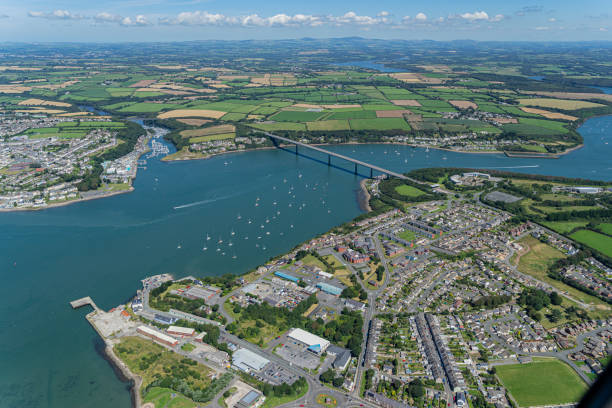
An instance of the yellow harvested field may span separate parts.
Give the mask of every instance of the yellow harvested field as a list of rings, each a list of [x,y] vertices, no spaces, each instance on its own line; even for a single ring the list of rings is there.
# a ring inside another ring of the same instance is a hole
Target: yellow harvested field
[[[401,106],[408,106],[419,107],[423,106],[416,100],[412,99],[410,100],[390,100],[390,102],[396,105]]]
[[[33,88],[24,86],[6,85],[0,85],[0,93],[13,94],[19,94],[25,92],[31,91],[32,89]]]
[[[297,80],[293,74],[265,74],[262,76],[251,77],[251,86],[274,86],[293,85],[297,84]]]
[[[540,115],[549,119],[559,119],[571,121],[575,121],[579,118],[572,116],[556,112],[552,112],[541,109],[533,108],[523,107],[521,108],[524,112],[536,114]]]
[[[32,87],[34,88],[48,89],[51,90],[62,89],[80,82],[79,80],[69,80],[71,81],[66,81],[62,83],[58,84],[52,84],[38,85]]]
[[[184,69],[187,68],[186,66],[182,65],[150,65],[152,66],[159,69],[176,70]]]
[[[478,105],[476,103],[468,101],[460,100],[449,100],[448,102],[452,105],[460,109],[467,109],[471,108],[475,110],[476,109],[478,109]]]
[[[225,115],[227,112],[211,110],[199,109],[178,109],[158,114],[158,118],[162,119],[175,118],[197,117],[201,117],[218,119]]]
[[[157,81],[155,80],[142,80],[130,85],[130,87],[137,88],[147,87],[155,83]]]
[[[177,121],[188,125],[195,126],[201,126],[207,123],[210,123],[211,121],[212,120],[202,119],[177,119]]]
[[[33,67],[29,67],[9,66],[0,66],[0,71],[38,71],[42,69],[43,68]]]
[[[612,94],[596,93],[580,93],[558,92],[532,91],[524,91],[523,94],[537,95],[546,96],[553,98],[576,99],[597,99],[612,102]]]
[[[94,113],[90,112],[68,112],[70,113],[65,113],[59,114],[56,116],[65,117],[69,117],[84,116],[91,115]]]
[[[451,68],[446,65],[422,65],[418,66],[418,67],[426,70],[431,72],[440,73],[444,73],[451,72]]]
[[[603,105],[595,103],[578,100],[557,99],[547,98],[530,98],[528,99],[518,99],[519,103],[526,106],[532,106],[549,108],[567,110],[574,110],[586,108],[602,107]]]
[[[356,104],[327,104],[323,105],[320,105],[324,108],[329,109],[349,109],[353,108],[356,109],[360,109],[362,105]]]
[[[518,123],[518,120],[515,118],[508,118],[496,117],[494,120],[499,123],[503,124],[512,123]]]
[[[27,106],[48,106],[65,107],[69,107],[72,105],[71,104],[63,102],[49,101],[33,98],[32,98],[25,100],[18,103],[18,105]]]
[[[448,79],[446,78],[435,78],[427,77],[421,74],[415,73],[411,73],[405,72],[407,73],[394,73],[387,75],[403,82],[412,83],[419,83],[440,84],[444,82]]]
[[[224,81],[240,80],[243,79],[249,79],[250,77],[246,75],[220,75],[219,77],[218,75],[218,79]]]
[[[321,105],[309,104],[303,103],[299,103],[291,106],[288,108],[297,108],[316,109],[322,109],[322,107]],[[285,110],[292,110],[290,109],[282,109]]]
[[[48,114],[54,114],[65,113],[65,111],[63,110],[47,109],[39,108],[41,109],[21,110],[16,110],[16,112],[25,113],[32,113],[37,114],[41,113]]]
[[[220,134],[233,133],[235,132],[235,125],[221,125],[198,129],[184,130],[179,133],[183,137],[189,137],[187,138]]]

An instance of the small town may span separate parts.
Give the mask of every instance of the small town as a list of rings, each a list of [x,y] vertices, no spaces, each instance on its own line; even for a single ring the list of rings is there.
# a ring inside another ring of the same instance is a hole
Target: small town
[[[110,118],[98,117],[61,117],[42,114],[17,113],[0,114],[0,191],[0,210],[40,209],[85,199],[99,198],[122,192],[130,191],[132,182],[136,175],[140,156],[149,150],[148,143],[151,137],[160,137],[159,129],[141,134],[135,142],[133,149],[118,157],[104,160],[105,154],[126,142],[117,139],[117,133],[126,127],[123,122],[113,122]]]
[[[132,300],[109,311],[96,309],[86,317],[106,343],[107,354],[137,385],[135,395],[140,398],[140,389],[169,385],[170,378],[147,372],[148,365],[162,358],[199,368],[189,371],[181,393],[197,401],[209,401],[215,406],[238,407],[282,406],[369,407],[515,407],[527,404],[516,374],[529,378],[544,374],[558,379],[565,389],[558,395],[560,406],[575,406],[575,398],[601,374],[612,354],[612,333],[610,269],[593,257],[560,267],[561,280],[590,290],[591,296],[577,290],[563,290],[553,279],[539,277],[529,269],[533,251],[541,247],[568,259],[580,253],[575,242],[537,223],[518,219],[512,214],[459,194],[443,194],[444,189],[436,184],[436,198],[383,212],[372,212],[305,243],[246,274],[237,276],[175,278],[170,274],[146,277]],[[481,173],[459,173],[448,178],[454,183],[481,189],[483,180],[501,186],[505,179]],[[392,180],[381,178],[366,181],[369,194],[380,197]]]

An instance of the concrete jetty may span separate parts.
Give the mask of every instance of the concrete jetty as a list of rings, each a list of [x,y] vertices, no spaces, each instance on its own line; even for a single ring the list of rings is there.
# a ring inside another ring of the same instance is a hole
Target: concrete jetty
[[[83,306],[89,305],[96,311],[100,311],[100,310],[92,299],[88,296],[69,302],[71,306],[74,310]]]

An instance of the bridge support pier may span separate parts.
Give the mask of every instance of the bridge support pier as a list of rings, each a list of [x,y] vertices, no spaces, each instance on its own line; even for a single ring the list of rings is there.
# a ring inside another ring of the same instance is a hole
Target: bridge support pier
[[[295,155],[298,155],[298,146],[296,143],[295,148]]]
[[[328,155],[328,166],[331,166],[331,155]]]
[[[370,178],[373,178],[373,170],[374,169],[370,168]]]
[[[354,172],[354,174],[357,174],[357,163],[355,163]]]

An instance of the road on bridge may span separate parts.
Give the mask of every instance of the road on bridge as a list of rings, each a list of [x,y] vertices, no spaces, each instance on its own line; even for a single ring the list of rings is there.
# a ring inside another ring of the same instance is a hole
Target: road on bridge
[[[324,154],[342,159],[371,169],[390,176],[405,180],[409,180],[423,185],[423,182],[412,179],[400,173],[394,172],[390,170],[355,159],[341,154],[326,150],[322,148],[283,137],[272,134],[268,132],[263,132],[269,137],[276,140],[317,151]]]

